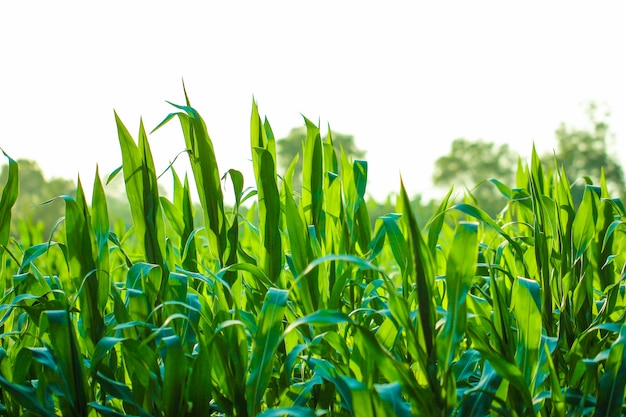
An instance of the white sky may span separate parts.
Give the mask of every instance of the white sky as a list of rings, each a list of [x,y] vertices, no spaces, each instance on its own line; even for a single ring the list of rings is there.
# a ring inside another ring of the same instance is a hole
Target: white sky
[[[97,163],[104,175],[122,164],[113,115],[114,108],[134,135],[141,116],[149,131],[173,109],[165,101],[184,103],[180,79],[184,78],[192,104],[207,122],[222,172],[232,167],[243,171],[249,186],[252,181],[249,144],[249,121],[252,96],[258,101],[261,114],[267,116],[277,137],[285,136],[293,126],[303,125],[301,114],[334,130],[354,135],[358,146],[368,151],[370,193],[379,198],[398,189],[400,171],[410,192],[428,193],[435,160],[448,152],[452,140],[459,137],[509,143],[524,157],[530,153],[533,141],[541,152],[554,147],[554,131],[561,122],[585,128],[584,101],[593,100],[607,105],[612,115],[608,121],[616,137],[611,148],[626,166],[626,31],[624,2],[614,1],[583,2],[526,2],[518,6],[496,1],[388,2],[353,1],[173,2],[132,0],[99,2],[31,1],[0,3],[0,146],[12,157],[37,160],[47,175],[74,178],[79,171],[84,184],[91,184]],[[159,171],[185,147],[177,122],[149,137]]]

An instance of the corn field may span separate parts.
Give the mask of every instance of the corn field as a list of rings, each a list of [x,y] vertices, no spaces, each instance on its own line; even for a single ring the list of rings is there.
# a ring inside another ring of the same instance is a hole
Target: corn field
[[[142,123],[135,139],[116,114],[122,168],[111,175],[123,175],[134,226],[128,230],[109,220],[104,182],[96,172],[90,201],[78,179],[76,196],[57,196],[65,205],[65,213],[51,236],[35,241],[10,229],[11,209],[18,195],[19,165],[7,155],[9,175],[0,200],[1,303],[0,308],[0,416],[358,416],[617,416],[625,414],[626,358],[626,231],[624,203],[610,196],[605,183],[586,185],[582,202],[574,204],[566,174],[557,166],[543,167],[534,149],[529,164],[519,163],[515,185],[489,180],[509,202],[494,219],[468,198],[456,204],[451,189],[425,227],[420,229],[401,179],[395,211],[371,220],[366,205],[367,162],[334,153],[331,134],[322,141],[319,127],[305,118],[307,137],[303,146],[302,193],[296,196],[292,188],[295,162],[283,177],[276,174],[276,142],[270,125],[252,101],[250,143],[254,187],[244,187],[243,174],[231,168],[222,177],[206,124],[185,95],[186,105],[177,105],[159,126],[179,121],[192,175],[181,177],[171,166],[172,198],[161,196],[147,132]],[[193,194],[202,208],[202,222],[194,224]],[[225,195],[225,182],[234,195]]]

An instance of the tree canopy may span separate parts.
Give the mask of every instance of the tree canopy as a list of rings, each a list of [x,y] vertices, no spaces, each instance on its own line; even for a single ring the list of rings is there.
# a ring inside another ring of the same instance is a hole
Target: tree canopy
[[[569,127],[562,123],[556,131],[556,156],[559,164],[563,166],[570,182],[573,183],[582,177],[589,177],[595,184],[599,184],[602,169],[603,168],[608,187],[623,197],[626,195],[626,186],[623,168],[609,150],[607,141],[610,137],[610,129],[606,120],[609,116],[609,111],[605,112],[603,116],[598,117],[598,106],[593,102],[588,105],[587,112],[590,129],[584,129]],[[548,160],[552,159],[553,155],[546,155],[541,159]]]
[[[579,200],[582,195],[583,185],[578,180],[586,176],[595,184],[599,184],[602,169],[609,187],[623,197],[626,195],[626,185],[622,167],[608,149],[609,127],[607,122],[608,112],[602,117],[598,117],[598,107],[593,102],[588,105],[587,114],[590,124],[590,129],[571,128],[562,122],[555,132],[556,146],[552,154],[543,155],[541,159],[547,168],[553,168],[555,155],[560,166],[563,166],[573,189],[574,199]],[[517,158],[507,145],[497,146],[493,143],[480,140],[472,141],[462,138],[454,140],[449,154],[436,159],[433,181],[436,186],[449,188],[453,184],[467,187],[483,207],[491,207],[490,215],[497,213],[502,207],[505,201],[495,187],[484,184],[486,180],[494,178],[508,185],[512,185],[517,166]]]
[[[483,207],[489,207],[492,215],[498,212],[505,202],[504,198],[498,193],[496,188],[483,182],[494,177],[507,185],[513,180],[518,158],[507,144],[497,146],[493,143],[481,140],[473,141],[463,138],[458,138],[452,142],[450,153],[437,159],[435,163],[435,172],[433,176],[434,185],[444,188],[449,188],[453,185],[465,187],[471,191],[471,195],[479,201]]]

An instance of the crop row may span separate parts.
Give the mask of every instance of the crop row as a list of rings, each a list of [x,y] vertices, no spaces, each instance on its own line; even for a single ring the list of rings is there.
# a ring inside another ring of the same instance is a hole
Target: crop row
[[[179,120],[191,168],[194,191],[201,206],[202,222],[196,225],[191,182],[170,167],[173,183],[172,198],[161,197],[147,133],[141,123],[136,141],[115,115],[123,165],[114,175],[123,174],[134,226],[127,231],[110,223],[104,186],[97,172],[90,202],[78,180],[76,196],[58,196],[65,204],[65,215],[49,239],[26,247],[10,228],[11,209],[18,195],[19,166],[8,156],[9,173],[0,202],[1,303],[0,310],[0,415],[133,416],[317,416],[615,416],[623,414],[626,379],[626,285],[625,209],[620,199],[611,199],[605,183],[587,184],[581,204],[575,204],[563,169],[543,167],[534,151],[529,165],[520,161],[515,187],[490,179],[508,202],[494,219],[473,203],[469,191],[462,202],[455,203],[451,189],[423,230],[419,227],[402,182],[394,211],[376,219],[372,229],[366,203],[367,163],[334,152],[331,135],[322,140],[319,127],[306,119],[307,137],[303,145],[302,194],[296,196],[292,189],[295,161],[284,177],[276,174],[276,142],[268,121],[262,120],[253,101],[250,128],[255,187],[245,189],[243,175],[234,169],[221,173],[204,121],[188,100],[158,126]],[[222,185],[228,181],[234,194],[232,206],[226,204]]]

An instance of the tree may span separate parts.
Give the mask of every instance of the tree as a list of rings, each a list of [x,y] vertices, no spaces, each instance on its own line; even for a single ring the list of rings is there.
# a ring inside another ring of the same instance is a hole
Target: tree
[[[291,129],[290,133],[284,138],[277,140],[277,162],[279,166],[279,174],[285,174],[296,155],[300,155],[294,173],[294,190],[300,189],[301,185],[302,159],[303,145],[307,135],[306,127],[302,126]],[[339,158],[342,147],[347,156],[358,159],[365,157],[366,151],[359,149],[355,144],[353,135],[344,134],[331,131],[333,146]],[[327,135],[322,139],[327,140]]]
[[[511,184],[517,165],[517,157],[506,144],[497,146],[493,143],[481,140],[475,141],[460,138],[453,141],[450,153],[436,160],[433,181],[436,186],[448,188],[453,185],[467,187],[476,199],[481,207],[485,209],[489,214],[494,215],[502,209],[505,203],[505,199],[499,193],[495,187],[488,184],[481,184],[486,180],[495,178],[506,184]]]
[[[605,120],[609,115],[608,111],[604,112],[604,117],[597,117],[598,106],[592,101],[587,108],[587,116],[591,125],[591,130],[586,130],[568,127],[563,122],[556,131],[557,148],[555,153],[559,164],[564,167],[568,180],[572,183],[583,177],[589,177],[595,184],[599,184],[601,171],[603,167],[608,187],[613,193],[617,193],[623,198],[626,194],[626,184],[624,178],[624,172],[621,166],[607,148],[607,139],[609,135],[609,127]],[[581,183],[574,186],[574,194],[581,194],[584,187]],[[546,162],[550,161],[550,167],[554,155],[545,155],[542,159]]]
[[[75,195],[76,186],[72,181],[62,178],[54,178],[46,180],[42,171],[37,162],[26,159],[17,160],[19,168],[19,193],[18,198],[13,208],[11,231],[17,231],[21,221],[34,225],[40,225],[36,229],[43,233],[43,238],[47,239],[55,223],[64,215],[65,209],[63,201],[55,200],[43,205],[41,203],[60,195]],[[8,165],[4,165],[0,174],[0,184],[5,184],[8,174]]]

